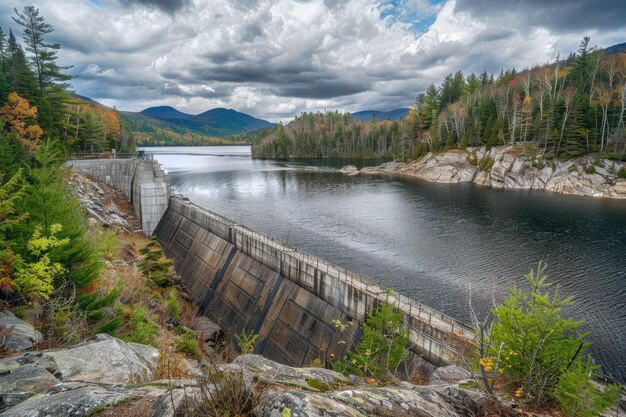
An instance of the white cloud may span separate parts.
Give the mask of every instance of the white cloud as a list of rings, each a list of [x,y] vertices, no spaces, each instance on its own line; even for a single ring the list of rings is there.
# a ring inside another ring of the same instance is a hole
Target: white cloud
[[[56,28],[52,39],[61,42],[60,64],[74,66],[73,72],[80,77],[71,81],[77,92],[121,109],[137,111],[152,105],[173,105],[186,112],[199,113],[213,107],[230,107],[272,120],[285,120],[302,111],[333,109],[357,111],[366,108],[384,110],[407,105],[432,82],[439,84],[445,74],[459,70],[466,72],[497,72],[502,68],[522,68],[554,59],[558,50],[564,55],[575,49],[582,36],[590,33],[594,44],[605,46],[624,40],[626,28],[608,31],[588,30],[584,33],[561,33],[548,27],[517,25],[490,15],[483,16],[467,8],[460,10],[452,0],[442,5],[433,5],[424,0],[407,0],[396,10],[374,0],[346,0],[340,1],[250,0],[234,2],[227,0],[183,0],[168,8],[164,0],[100,0],[99,5],[79,0],[42,0],[39,6],[41,15]],[[418,19],[436,14],[435,22],[423,33],[416,32],[411,23],[403,19],[410,10]],[[0,5],[0,24],[7,33],[9,27],[19,32],[10,19],[12,6]],[[27,0],[15,0],[19,9]]]

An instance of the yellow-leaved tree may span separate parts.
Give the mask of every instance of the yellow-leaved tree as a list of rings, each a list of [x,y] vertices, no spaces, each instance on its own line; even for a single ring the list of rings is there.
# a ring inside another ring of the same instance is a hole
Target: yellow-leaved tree
[[[27,248],[33,257],[33,262],[26,262],[21,256],[17,256],[13,264],[15,270],[14,275],[13,284],[16,289],[26,297],[36,302],[49,299],[50,295],[54,290],[53,280],[66,272],[65,268],[58,262],[52,262],[50,258],[49,253],[52,249],[65,246],[70,242],[68,238],[60,239],[56,236],[62,229],[61,224],[53,224],[50,228],[50,232],[48,236],[42,235],[39,229],[35,230],[31,238],[27,244]]]

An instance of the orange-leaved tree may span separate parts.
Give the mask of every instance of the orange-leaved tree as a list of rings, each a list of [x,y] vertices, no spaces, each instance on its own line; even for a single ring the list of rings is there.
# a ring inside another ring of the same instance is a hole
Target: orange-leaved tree
[[[36,123],[37,113],[37,107],[31,106],[27,100],[21,97],[13,91],[9,96],[7,101],[0,109],[0,116],[5,120],[5,127],[9,133],[17,136],[30,155],[39,144],[40,139],[43,134],[41,127]]]

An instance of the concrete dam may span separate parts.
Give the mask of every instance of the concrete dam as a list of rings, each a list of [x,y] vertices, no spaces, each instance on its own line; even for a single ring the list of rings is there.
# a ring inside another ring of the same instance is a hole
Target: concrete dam
[[[183,197],[171,196],[166,176],[154,160],[116,160],[71,161],[72,166],[127,193],[143,224],[146,218],[144,233],[154,234],[163,247],[166,255],[174,259],[174,267],[187,289],[187,293],[199,307],[199,313],[207,316],[234,334],[254,330],[258,335],[255,352],[282,363],[298,366],[306,366],[316,359],[326,359],[340,356],[361,337],[360,323],[364,322],[367,313],[381,302],[388,302],[402,312],[411,343],[410,350],[435,365],[446,365],[456,358],[455,341],[472,337],[472,330],[461,322],[378,285],[315,256],[291,247],[192,203]],[[332,324],[334,320],[354,323],[342,332]],[[157,225],[153,222],[156,216],[160,218]]]

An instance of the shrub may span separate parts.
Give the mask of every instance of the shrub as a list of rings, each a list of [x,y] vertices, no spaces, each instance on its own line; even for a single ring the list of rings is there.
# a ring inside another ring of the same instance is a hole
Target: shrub
[[[177,349],[181,352],[185,353],[198,360],[202,358],[202,351],[199,342],[198,337],[196,333],[192,331],[188,331],[179,336],[175,337],[175,344]]]
[[[478,166],[479,164],[478,157],[476,151],[473,151],[468,160],[471,165]]]
[[[597,416],[605,410],[614,405],[619,397],[620,387],[613,385],[602,387],[593,383],[589,377],[597,366],[592,366],[589,357],[587,362],[578,362],[567,371],[560,379],[555,392],[559,407],[565,416],[575,417],[592,417]]]
[[[143,344],[151,345],[156,347],[156,343],[155,338],[159,331],[159,326],[153,321],[147,317],[146,309],[143,307],[139,307],[132,310],[130,322],[132,330],[120,336],[122,339],[128,342],[133,342]]]
[[[123,319],[121,315],[118,315],[102,325],[95,330],[95,334],[101,333],[105,333],[111,335],[115,335],[115,332],[120,328],[123,323]]]
[[[91,233],[91,237],[94,241],[94,245],[100,257],[111,260],[116,254],[118,254],[122,247],[122,242],[118,239],[114,230],[110,229],[106,230],[102,230],[99,226],[95,232]]]
[[[533,167],[539,170],[543,170],[545,167],[546,166],[544,162],[540,161],[534,161],[532,164]]]
[[[182,310],[180,302],[178,296],[176,288],[172,287],[168,289],[167,293],[166,308],[170,313],[176,320],[180,320]]]
[[[63,305],[62,307],[58,307],[58,303],[53,303],[52,310],[54,311],[51,324],[52,326],[51,332],[55,339],[62,344],[72,344],[77,343],[83,339],[88,327],[85,321],[85,317],[82,312],[73,305]]]
[[[595,164],[594,166],[593,164],[585,167],[584,171],[588,174],[595,174],[596,172]]]
[[[578,377],[578,387],[591,386],[590,374],[580,371],[584,363],[580,360],[589,344],[584,339],[586,335],[578,333],[578,328],[583,322],[561,317],[560,313],[562,309],[572,304],[572,297],[561,297],[559,286],[552,287],[545,272],[545,265],[540,262],[536,270],[531,270],[525,277],[530,290],[512,289],[506,299],[492,310],[494,318],[489,329],[478,329],[480,352],[479,364],[484,386],[490,393],[499,374],[504,374],[515,392],[514,396],[518,399],[539,406],[550,405],[562,397],[567,399],[567,392],[571,392],[573,379]],[[593,397],[593,404],[598,398],[598,393],[588,389],[587,394]]]
[[[200,393],[192,397],[186,397],[181,415],[192,417],[217,416],[246,416],[251,414],[258,402],[259,396],[253,392],[252,387],[244,381],[243,371],[223,371],[214,365],[205,368],[202,376],[198,378]]]
[[[176,350],[174,345],[171,342],[171,336],[167,333],[165,338],[162,342],[159,351],[156,369],[153,376],[153,380],[166,379],[189,379],[193,378],[189,368],[186,363],[184,355]]]
[[[354,351],[350,352],[341,360],[333,364],[334,369],[346,375],[355,375],[373,377],[379,380],[388,380],[390,375],[394,374],[400,364],[406,360],[406,347],[409,341],[407,331],[403,327],[403,316],[401,312],[395,311],[393,306],[387,303],[381,303],[373,311],[369,313],[363,326],[363,338]]]
[[[253,352],[255,347],[258,336],[253,329],[247,332],[244,328],[239,335],[235,335],[235,340],[236,338],[238,348],[242,354],[248,354]]]
[[[47,300],[54,290],[53,280],[67,271],[59,262],[52,261],[50,257],[49,252],[55,248],[66,246],[69,242],[68,238],[60,239],[55,235],[62,230],[61,224],[54,224],[50,226],[50,232],[48,236],[42,235],[41,230],[37,228],[26,245],[33,262],[28,262],[19,255],[15,260],[13,265],[15,269],[13,284],[23,295],[29,298],[39,300]]]
[[[156,238],[152,237],[146,245],[140,249],[140,253],[144,256],[138,265],[144,276],[145,276],[156,284],[162,287],[167,287],[171,282],[170,275],[170,270],[173,264],[172,262],[164,257],[162,250]]]
[[[619,177],[617,178],[626,179],[626,167],[622,167],[617,171],[617,175]]]

